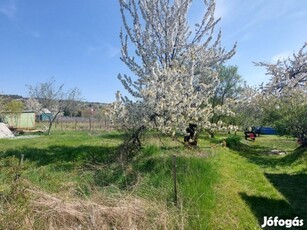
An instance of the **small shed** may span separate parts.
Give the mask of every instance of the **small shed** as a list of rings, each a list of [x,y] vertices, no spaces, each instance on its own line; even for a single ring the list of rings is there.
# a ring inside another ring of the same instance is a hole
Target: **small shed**
[[[39,116],[39,120],[42,121],[48,121],[53,118],[53,116],[51,112],[46,108],[43,108],[40,113]]]
[[[10,128],[21,129],[35,129],[35,112],[33,111],[24,111],[24,112],[16,114],[8,113],[4,115],[4,119],[5,123],[7,123]]]

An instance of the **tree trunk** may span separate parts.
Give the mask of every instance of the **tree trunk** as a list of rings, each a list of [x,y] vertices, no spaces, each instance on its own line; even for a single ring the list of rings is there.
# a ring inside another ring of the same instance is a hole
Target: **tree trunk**
[[[50,135],[52,126],[57,117],[60,112],[59,110],[54,116],[51,120],[51,117],[49,117],[49,125],[47,133],[47,135]]]
[[[298,139],[298,144],[299,142],[300,146],[299,148],[303,148],[307,147],[307,138],[305,137],[301,137]]]

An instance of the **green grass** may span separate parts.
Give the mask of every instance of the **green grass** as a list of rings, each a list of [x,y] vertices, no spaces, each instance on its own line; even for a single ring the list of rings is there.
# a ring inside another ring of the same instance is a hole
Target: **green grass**
[[[145,146],[135,156],[128,165],[119,164],[117,148],[122,144],[123,135],[117,132],[54,131],[51,136],[40,135],[38,138],[9,140],[0,140],[0,194],[7,194],[13,190],[8,186],[17,174],[28,181],[31,185],[49,193],[68,194],[73,190],[73,195],[86,199],[91,199],[93,191],[111,195],[116,192],[131,194],[159,203],[164,203],[171,210],[176,210],[180,224],[176,223],[177,227],[182,225],[186,229],[258,229],[264,215],[291,218],[298,216],[307,222],[307,176],[306,149],[294,150],[298,147],[293,139],[270,136],[257,137],[255,142],[234,139],[228,148],[222,148],[219,144],[226,136],[220,133],[213,139],[201,137],[199,141],[200,149],[187,149],[177,142],[172,141],[166,137],[162,137],[164,145],[160,143],[158,137],[151,132],[145,142]],[[172,170],[172,154],[177,155],[177,174],[178,206],[174,207],[174,200]],[[287,156],[274,156],[267,153],[273,149],[279,149],[287,152]],[[22,154],[24,154],[25,160],[22,169],[17,165]]]
[[[239,143],[230,150],[226,149],[220,149],[218,156],[217,166],[219,170],[219,182],[216,187],[217,201],[215,212],[218,217],[213,223],[212,229],[224,229],[231,225],[231,229],[250,229],[259,228],[259,224],[263,222],[263,216],[278,216],[285,219],[297,216],[306,221],[307,217],[307,177],[306,170],[307,166],[306,157],[307,153],[306,149],[294,151],[297,146],[295,142],[288,139],[275,136],[263,136],[258,138],[253,142],[244,140]],[[267,153],[273,149],[287,150],[288,155],[284,156],[274,156]]]
[[[36,138],[28,139],[4,140],[0,140],[0,156],[2,160],[12,157],[20,158],[23,153],[25,160],[22,176],[33,183],[33,184],[50,192],[58,192],[67,184],[72,184],[79,187],[79,181],[86,175],[94,173],[86,166],[102,163],[110,163],[114,162],[114,153],[116,148],[121,142],[120,138],[110,137],[110,133],[95,134],[84,132],[70,132],[66,133],[58,132],[50,136],[40,136]]]
[[[134,169],[141,173],[143,177],[143,181],[139,187],[137,193],[140,195],[151,196],[153,200],[158,198],[163,200],[170,206],[174,206],[174,196],[172,170],[172,154],[176,154],[176,167],[178,198],[177,205],[179,210],[184,212],[179,214],[183,216],[187,220],[186,229],[207,229],[210,221],[211,211],[215,204],[214,184],[217,182],[217,175],[214,170],[212,159],[201,157],[198,156],[199,151],[182,149],[180,147],[173,149],[161,150],[154,146],[149,146],[143,150],[143,155],[141,155],[134,165]]]

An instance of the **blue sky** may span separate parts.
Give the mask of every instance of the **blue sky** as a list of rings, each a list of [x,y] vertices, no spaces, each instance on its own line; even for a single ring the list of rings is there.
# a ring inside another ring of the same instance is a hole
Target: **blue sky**
[[[54,0],[50,1],[34,0],[0,0],[0,93],[17,94],[27,96],[27,85],[34,85],[40,82],[46,82],[53,76],[57,83],[65,85],[66,89],[76,87],[81,90],[83,98],[88,101],[109,102],[113,101],[117,90],[125,91],[117,77],[118,73],[128,73],[127,69],[120,60],[120,47],[119,32],[122,24],[117,0]],[[237,65],[242,76],[250,85],[257,85],[268,79],[261,67],[255,67],[252,61],[275,61],[278,57],[285,58],[300,48],[307,39],[307,0],[217,0],[216,15],[222,18],[216,29],[222,29],[222,45],[229,49],[236,41],[238,46],[236,55],[226,64]],[[202,0],[194,0],[190,15],[192,22],[197,21],[204,11]]]

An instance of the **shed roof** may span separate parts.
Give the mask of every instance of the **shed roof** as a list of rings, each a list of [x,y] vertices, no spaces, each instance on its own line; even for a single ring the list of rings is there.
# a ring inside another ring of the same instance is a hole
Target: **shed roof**
[[[41,113],[50,114],[51,114],[50,110],[46,108],[42,108],[44,109],[41,109]]]

